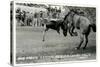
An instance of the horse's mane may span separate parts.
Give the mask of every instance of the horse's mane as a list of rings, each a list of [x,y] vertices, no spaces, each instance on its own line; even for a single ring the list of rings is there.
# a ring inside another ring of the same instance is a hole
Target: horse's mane
[[[65,15],[64,20],[65,21],[68,16],[69,16],[71,12],[73,12],[78,15],[77,11],[71,10],[68,12],[69,13]]]
[[[64,22],[70,13],[69,11],[68,14],[65,15],[64,20]]]
[[[71,12],[77,13],[75,11],[71,10],[65,15],[64,20],[65,22],[66,18],[71,14]]]

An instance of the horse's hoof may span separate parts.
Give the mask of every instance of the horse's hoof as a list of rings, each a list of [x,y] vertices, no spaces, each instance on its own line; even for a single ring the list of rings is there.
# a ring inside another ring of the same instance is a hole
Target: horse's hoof
[[[78,36],[77,32],[76,32],[72,34],[74,35],[72,36]]]
[[[76,33],[73,35],[78,36],[78,34]]]
[[[46,40],[41,40],[44,42]]]
[[[80,48],[81,47],[76,47],[75,50],[79,50]]]
[[[59,33],[58,33],[59,35],[61,34]]]
[[[83,50],[87,49],[85,48],[87,47],[83,47]]]
[[[71,37],[75,36],[71,34],[70,34]]]

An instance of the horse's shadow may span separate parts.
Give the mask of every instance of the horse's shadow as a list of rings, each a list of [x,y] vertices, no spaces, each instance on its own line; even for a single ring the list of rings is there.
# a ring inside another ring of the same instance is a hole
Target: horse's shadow
[[[87,48],[83,50],[84,49],[75,50],[77,49],[69,49],[63,50],[63,55],[69,55],[82,54],[96,54],[96,46],[91,46],[87,47]]]

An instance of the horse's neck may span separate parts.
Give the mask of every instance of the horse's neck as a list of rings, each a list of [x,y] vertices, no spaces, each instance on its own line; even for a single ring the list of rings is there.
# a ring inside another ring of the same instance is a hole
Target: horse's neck
[[[73,18],[74,17],[81,17],[77,14],[74,14]]]
[[[75,26],[79,26],[80,22],[80,16],[76,14],[73,16],[72,22],[73,22]]]
[[[81,16],[80,16],[76,14],[73,16],[73,20],[76,21],[74,20],[79,20]]]

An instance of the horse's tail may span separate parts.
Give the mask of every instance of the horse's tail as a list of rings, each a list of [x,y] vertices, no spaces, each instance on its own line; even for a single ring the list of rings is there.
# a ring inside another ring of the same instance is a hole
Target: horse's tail
[[[96,32],[96,24],[90,24],[89,27],[92,28],[93,32]]]

